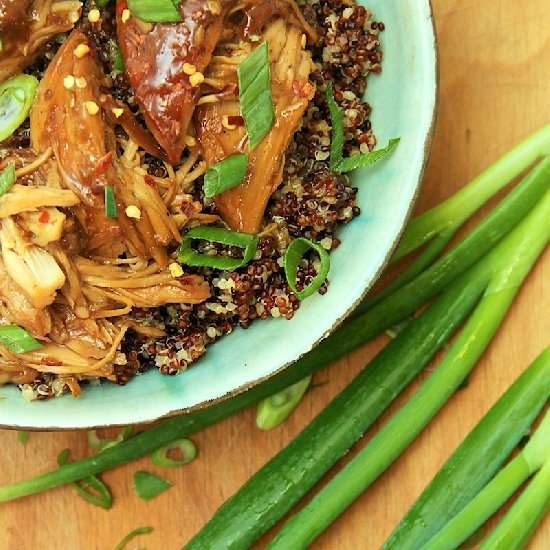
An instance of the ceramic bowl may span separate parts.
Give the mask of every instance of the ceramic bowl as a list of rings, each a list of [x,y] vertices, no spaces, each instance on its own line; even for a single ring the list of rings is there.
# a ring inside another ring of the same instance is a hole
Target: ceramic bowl
[[[375,19],[385,22],[385,30],[381,35],[384,57],[382,74],[370,76],[366,97],[373,107],[372,125],[381,147],[392,137],[401,137],[398,147],[378,164],[355,172],[352,177],[353,185],[359,187],[358,201],[362,214],[339,232],[342,243],[331,255],[330,287],[326,296],[316,295],[306,300],[292,320],[274,319],[255,323],[247,330],[238,329],[212,346],[204,356],[185,372],[175,377],[163,376],[153,369],[133,379],[124,388],[108,383],[86,388],[81,397],[66,396],[41,402],[25,402],[16,387],[0,388],[0,425],[28,429],[80,429],[99,426],[141,423],[209,404],[246,389],[288,366],[331,332],[350,312],[376,280],[395,247],[410,213],[420,186],[431,143],[436,103],[437,71],[435,36],[429,0],[368,0],[366,4],[373,11]]]

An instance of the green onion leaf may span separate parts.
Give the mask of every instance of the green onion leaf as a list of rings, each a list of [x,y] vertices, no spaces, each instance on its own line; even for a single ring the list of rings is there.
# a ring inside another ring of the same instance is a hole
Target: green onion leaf
[[[71,482],[71,484],[75,490],[83,499],[92,504],[106,509],[110,509],[112,505],[112,495],[110,490],[105,483],[100,480],[97,476],[93,475],[82,479],[78,482]],[[59,454],[57,458],[58,466],[62,467],[68,463],[70,452],[69,448],[64,448]]]
[[[26,74],[21,74],[11,78],[0,85],[0,141],[4,140],[13,134],[13,133],[24,121],[27,117],[32,106],[38,84],[38,80],[34,77]]]
[[[181,439],[160,448],[151,454],[151,461],[156,465],[160,467],[175,467],[187,464],[193,460],[196,456],[197,450],[195,444],[190,439]],[[183,458],[178,460],[172,459],[168,456],[168,453],[175,450],[179,450],[183,454]]]
[[[275,122],[275,113],[270,84],[270,72],[268,43],[264,41],[238,66],[237,71],[241,112],[244,119],[248,134],[250,151],[252,151],[269,131]]]
[[[343,141],[344,137],[343,120],[343,116],[341,111],[334,98],[333,91],[333,85],[332,81],[328,81],[326,89],[326,99],[330,114],[332,130],[332,135],[329,165],[330,169],[334,171],[339,162],[342,160],[343,154]]]
[[[109,4],[111,0],[95,0],[96,7],[103,8]]]
[[[302,300],[308,297],[321,287],[326,278],[330,268],[330,260],[328,252],[320,245],[302,237],[292,240],[284,254],[284,268],[287,281],[293,293],[298,299]],[[305,287],[302,291],[298,291],[296,287],[296,278],[300,267],[300,263],[303,258],[305,253],[310,249],[315,250],[319,255],[321,263],[320,269],[309,285]]]
[[[147,501],[153,498],[171,487],[171,483],[163,478],[142,470],[141,470],[134,473],[133,484],[134,490],[137,496]]]
[[[102,438],[97,435],[97,430],[89,430],[87,433],[87,441],[89,446],[93,449],[98,451],[102,451],[112,447],[129,438],[132,434],[133,430],[132,426],[127,426],[122,429],[120,434],[114,438]]]
[[[24,353],[41,349],[43,346],[36,340],[24,329],[16,325],[4,325],[0,327],[0,344],[16,353]]]
[[[113,190],[111,186],[105,186],[104,190],[105,210],[106,216],[109,218],[117,218],[118,215],[117,210],[116,202]]]
[[[331,120],[332,132],[331,149],[330,153],[329,166],[332,171],[339,173],[345,173],[374,163],[383,157],[396,147],[401,138],[396,138],[390,139],[388,145],[384,148],[373,151],[344,158],[343,157],[344,129],[342,113],[334,98],[333,91],[333,82],[328,82],[326,89],[326,99],[330,114]]]
[[[0,196],[4,195],[10,188],[16,180],[15,169],[14,164],[10,163],[0,174]]]
[[[29,433],[26,431],[18,431],[17,434],[19,442],[23,445],[25,445],[28,439],[28,437]]]
[[[195,266],[209,267],[222,270],[231,271],[247,264],[253,257],[256,251],[258,243],[258,237],[248,234],[215,227],[195,227],[188,231],[178,251],[178,261],[183,264]],[[191,246],[193,240],[203,240],[238,247],[244,249],[244,253],[242,258],[233,258],[216,255],[202,254],[192,249]]]
[[[335,171],[339,173],[344,173],[349,172],[358,168],[367,166],[374,163],[383,157],[396,147],[400,140],[400,138],[394,138],[389,140],[388,145],[384,148],[375,150],[368,153],[360,154],[344,158],[342,158],[335,168]]]
[[[206,197],[210,198],[223,192],[239,185],[243,180],[246,174],[247,164],[248,160],[246,154],[241,153],[232,155],[221,161],[209,167],[206,172],[204,178],[204,193]]]
[[[140,535],[147,534],[151,533],[153,531],[153,527],[148,526],[146,527],[138,528],[130,532],[126,535],[123,538],[116,546],[113,550],[122,550],[129,541],[134,538]]]
[[[263,430],[269,430],[278,426],[285,421],[298,405],[308,388],[313,376],[309,376],[281,391],[263,400],[258,404],[256,416],[256,423],[259,428]]]
[[[128,0],[127,2],[128,8],[133,16],[147,22],[160,23],[181,22],[182,20],[179,11],[171,0]]]

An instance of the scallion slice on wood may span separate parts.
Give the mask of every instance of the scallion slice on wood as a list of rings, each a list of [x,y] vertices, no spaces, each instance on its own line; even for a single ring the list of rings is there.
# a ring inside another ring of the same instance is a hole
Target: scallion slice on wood
[[[298,299],[302,300],[310,296],[321,287],[327,277],[330,267],[330,260],[328,252],[319,244],[302,237],[292,240],[287,249],[284,256],[284,268],[287,281],[293,293]],[[308,285],[300,291],[296,288],[296,280],[300,265],[305,253],[312,249],[318,253],[320,260],[320,267],[318,273]]]
[[[117,218],[118,215],[117,210],[116,201],[113,190],[111,186],[105,186],[104,191],[105,209],[105,213],[108,218]]]
[[[127,2],[128,8],[133,16],[137,17],[143,21],[155,23],[162,23],[179,22],[182,20],[179,12],[175,4],[177,4],[171,0],[128,0]]]
[[[19,442],[23,445],[25,445],[28,439],[29,433],[26,431],[18,431],[17,434]]]
[[[133,530],[123,537],[113,550],[123,550],[128,542],[134,538],[138,536],[151,533],[153,531],[153,527],[148,526],[146,527],[138,528]]]
[[[15,168],[12,162],[0,173],[0,196],[4,195],[10,188],[16,180]]]
[[[200,266],[209,267],[222,270],[231,271],[247,264],[253,257],[256,251],[258,242],[258,238],[252,235],[215,227],[197,227],[189,230],[185,236],[178,252],[178,260],[180,263],[192,266]],[[243,258],[234,258],[216,255],[202,254],[192,249],[191,247],[193,240],[201,240],[242,248],[244,249]]]
[[[0,344],[16,353],[24,353],[41,349],[43,346],[36,340],[24,329],[16,325],[4,325],[0,327]]]
[[[171,487],[171,483],[168,481],[158,476],[142,470],[135,472],[133,479],[133,485],[136,495],[146,501],[150,500]]]
[[[310,375],[285,389],[263,400],[258,404],[256,416],[256,423],[259,428],[263,430],[269,430],[278,426],[288,418],[301,401],[311,382],[312,376]]]
[[[89,430],[87,433],[87,441],[89,446],[93,449],[98,451],[102,451],[120,443],[121,442],[129,438],[132,434],[133,430],[132,426],[127,426],[122,429],[121,433],[114,438],[102,438],[97,435],[97,430]]]
[[[23,122],[27,118],[33,103],[38,84],[38,80],[34,77],[26,74],[20,74],[9,79],[0,85],[0,141],[4,140],[13,134],[13,133]]]
[[[388,145],[384,148],[365,153],[343,158],[343,144],[344,140],[343,131],[343,115],[334,98],[333,93],[333,83],[329,82],[326,88],[326,98],[330,113],[332,130],[332,137],[329,164],[330,169],[335,172],[342,173],[349,172],[358,168],[367,166],[376,162],[395,148],[400,140],[400,138],[396,138],[390,139]]]
[[[175,467],[187,464],[193,460],[196,456],[197,450],[195,444],[189,439],[184,438],[162,447],[151,454],[151,461],[156,465],[160,467]],[[173,459],[168,456],[171,451],[180,451],[183,457],[180,459]]]
[[[204,178],[204,193],[206,197],[210,198],[219,194],[240,184],[243,180],[246,174],[247,164],[247,155],[242,153],[232,155],[221,161],[209,167],[206,171]]]
[[[72,482],[71,484],[75,490],[83,499],[92,504],[107,509],[111,508],[112,504],[112,495],[110,490],[105,483],[96,476],[92,475],[83,479],[78,482]],[[57,460],[59,467],[65,466],[69,460],[70,451],[67,447],[59,453]]]
[[[268,43],[264,40],[237,68],[241,112],[245,122],[249,140],[249,149],[252,151],[269,131],[275,122],[275,111],[271,91]]]

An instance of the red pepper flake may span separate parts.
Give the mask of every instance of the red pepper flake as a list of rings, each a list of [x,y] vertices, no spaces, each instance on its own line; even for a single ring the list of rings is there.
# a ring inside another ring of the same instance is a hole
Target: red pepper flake
[[[117,16],[120,17],[121,17],[122,13],[126,8],[127,10],[127,2],[125,1],[121,2],[120,3],[117,7]]]
[[[103,195],[104,193],[104,186],[100,184],[96,184],[91,186],[91,191],[93,195]]]
[[[227,119],[228,124],[238,126],[244,126],[244,119],[242,116],[238,115],[229,115],[228,114]]]
[[[50,213],[47,211],[43,211],[40,216],[39,218],[39,222],[42,223],[48,223],[50,220]]]
[[[98,165],[96,169],[96,174],[104,174],[108,167],[111,162],[113,156],[113,152],[111,151],[106,154],[99,160]]]
[[[301,77],[299,80],[295,80],[292,85],[294,91],[299,97],[306,98],[309,100],[313,99],[315,92],[315,88],[311,83]]]
[[[47,357],[41,359],[41,364],[52,367],[55,366],[62,366],[63,362],[62,361]]]
[[[149,186],[155,188],[156,188],[156,184],[154,179],[149,175],[145,175],[144,178],[145,183]]]

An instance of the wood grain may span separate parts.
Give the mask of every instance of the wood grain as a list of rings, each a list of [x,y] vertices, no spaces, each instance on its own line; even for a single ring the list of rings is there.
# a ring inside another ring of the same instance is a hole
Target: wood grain
[[[308,394],[297,412],[281,427],[266,434],[255,428],[253,410],[244,413],[193,437],[200,450],[198,459],[185,468],[160,472],[173,482],[174,488],[147,504],[135,497],[131,487],[132,473],[138,469],[158,470],[145,460],[122,467],[103,476],[117,499],[109,513],[85,503],[66,487],[0,506],[0,549],[112,549],[124,534],[139,526],[152,525],[155,532],[135,540],[129,547],[170,550],[180,548],[242,483],[282,447],[329,401],[384,344],[382,337],[319,374],[316,382],[327,382]],[[545,0],[433,0],[440,47],[441,94],[435,142],[418,210],[422,211],[452,193],[519,140],[550,120],[550,33]],[[458,393],[401,458],[314,545],[320,549],[377,549],[430,479],[462,439],[523,368],[550,342],[550,255],[547,251],[527,280],[503,326],[475,370],[468,388]],[[84,433],[32,433],[25,447],[18,443],[15,432],[1,431],[0,484],[32,476],[54,467],[56,454],[66,446],[78,457],[87,453]],[[546,519],[531,542],[531,550],[550,549],[550,518]]]

